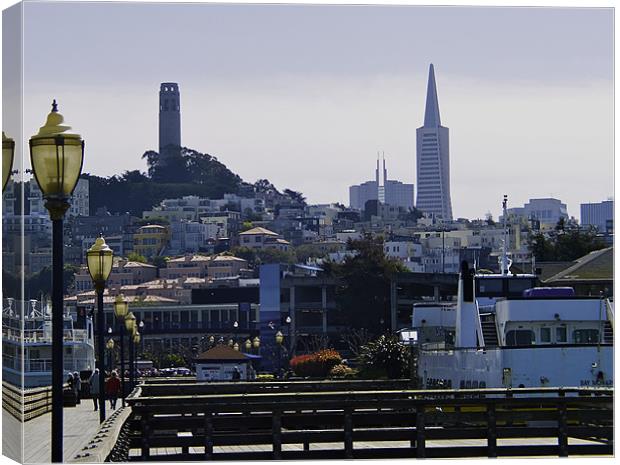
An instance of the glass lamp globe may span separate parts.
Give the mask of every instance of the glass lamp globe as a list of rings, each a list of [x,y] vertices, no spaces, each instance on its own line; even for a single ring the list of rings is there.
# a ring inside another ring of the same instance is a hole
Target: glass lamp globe
[[[115,344],[113,339],[109,339],[106,345],[107,348],[111,350],[113,349]]]
[[[252,343],[254,348],[257,349],[260,347],[260,339],[257,335],[253,340]]]
[[[121,294],[116,297],[114,305],[114,312],[116,317],[121,320],[125,318],[128,312],[128,301],[123,297],[125,296]]]
[[[238,343],[236,341],[233,346],[233,348],[235,351],[239,351],[240,347]]]
[[[76,186],[82,169],[84,150],[84,143],[80,135],[67,132],[72,127],[64,125],[64,118],[58,111],[56,102],[54,99],[51,112],[48,114],[46,124],[40,128],[38,134],[32,136],[29,142],[32,168],[36,180],[42,192],[45,199],[66,201],[71,195]]]
[[[250,339],[247,339],[245,342],[245,347],[246,351],[247,351],[251,350],[252,346],[252,343]]]
[[[278,331],[275,336],[275,340],[277,344],[281,345],[283,342],[284,338],[283,334],[279,331]]]
[[[127,331],[131,333],[134,330],[136,318],[133,313],[134,312],[129,312],[126,317],[125,320],[125,324]]]
[[[87,252],[87,263],[89,272],[94,283],[104,283],[108,278],[111,272],[113,264],[113,251],[105,242],[104,238],[100,236],[93,245]]]
[[[137,331],[136,331],[133,337],[133,341],[135,344],[139,344],[140,342],[141,336],[139,332]]]
[[[13,164],[14,156],[14,150],[15,144],[13,139],[6,136],[3,130],[2,135],[2,190],[4,191],[9,181]]]

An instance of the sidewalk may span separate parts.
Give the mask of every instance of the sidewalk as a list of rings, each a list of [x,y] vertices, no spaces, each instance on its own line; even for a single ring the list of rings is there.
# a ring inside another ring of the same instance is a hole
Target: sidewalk
[[[91,399],[86,399],[78,406],[64,408],[63,423],[64,439],[63,462],[73,457],[96,432],[99,426],[99,412],[93,411],[93,404]],[[49,463],[51,459],[51,413],[46,414],[24,423],[23,427],[24,433],[24,463]],[[19,448],[19,431],[21,426],[18,420],[3,409],[3,432],[6,438],[4,444],[13,446],[12,450]],[[108,402],[106,406],[106,416],[111,413]]]

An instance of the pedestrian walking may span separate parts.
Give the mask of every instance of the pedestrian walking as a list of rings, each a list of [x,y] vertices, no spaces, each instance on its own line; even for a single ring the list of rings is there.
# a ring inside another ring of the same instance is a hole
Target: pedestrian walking
[[[77,371],[73,373],[74,383],[74,391],[76,395],[76,404],[80,404],[81,396],[81,381],[79,373]]]
[[[93,373],[89,379],[90,393],[92,397],[94,406],[94,411],[98,411],[98,407],[99,385],[99,376],[100,376],[98,367],[96,368]]]
[[[116,404],[117,399],[121,388],[121,384],[116,371],[112,370],[110,378],[106,381],[105,386],[106,394],[110,401],[112,410],[115,410]]]

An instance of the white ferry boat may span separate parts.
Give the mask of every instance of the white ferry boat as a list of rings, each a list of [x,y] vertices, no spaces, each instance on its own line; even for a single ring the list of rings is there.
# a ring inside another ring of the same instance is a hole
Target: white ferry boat
[[[504,246],[499,274],[477,274],[463,261],[459,279],[457,304],[428,304],[414,305],[412,326],[417,333],[419,353],[417,372],[422,388],[566,387],[602,385],[613,386],[613,330],[614,312],[613,303],[605,297],[588,297],[576,296],[572,288],[540,288],[535,274],[510,274],[510,261]],[[504,198],[504,218],[506,218],[506,198]]]
[[[17,386],[25,388],[51,385],[52,353],[52,334],[51,305],[44,305],[35,300],[20,302],[10,299],[4,299],[2,322],[3,380]],[[68,310],[64,316],[64,358],[63,365],[65,377],[70,373],[95,369],[94,337],[92,319],[86,316],[80,321],[74,321]],[[23,308],[24,318],[20,318],[21,310]]]

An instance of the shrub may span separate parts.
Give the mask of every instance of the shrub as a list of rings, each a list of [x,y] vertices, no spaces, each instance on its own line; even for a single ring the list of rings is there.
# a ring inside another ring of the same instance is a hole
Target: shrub
[[[356,370],[353,369],[343,364],[336,365],[330,370],[329,375],[332,378],[348,378],[352,377],[356,374]]]
[[[295,357],[290,360],[289,364],[291,368],[297,376],[308,377],[326,377],[334,366],[341,364],[342,359],[339,353],[332,349],[324,349],[312,354],[301,355]]]
[[[378,339],[363,346],[359,360],[363,373],[367,376],[377,377],[381,375],[387,375],[387,377],[393,379],[408,375],[410,360],[410,353],[408,348],[399,341],[397,336],[393,335],[382,335]]]

